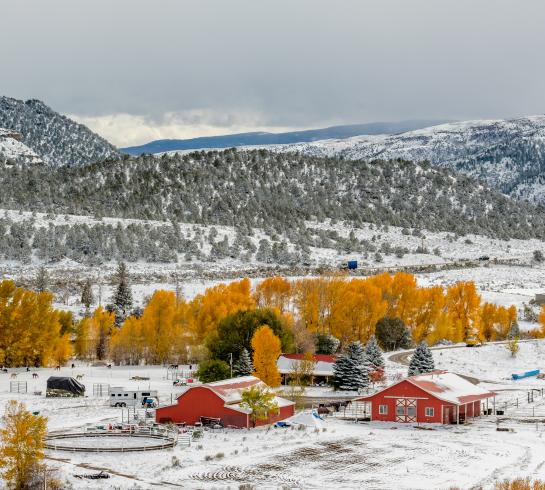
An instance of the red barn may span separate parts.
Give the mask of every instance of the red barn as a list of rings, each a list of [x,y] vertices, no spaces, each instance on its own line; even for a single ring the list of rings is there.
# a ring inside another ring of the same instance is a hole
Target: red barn
[[[495,393],[485,390],[456,374],[445,371],[435,371],[430,373],[409,377],[374,394],[359,398],[354,401],[370,403],[371,420],[380,421],[422,423],[459,423],[471,417],[475,417],[481,415],[481,404],[485,399],[488,407],[488,399],[495,397]]]
[[[156,409],[156,421],[162,423],[171,422],[192,425],[207,419],[216,419],[226,426],[233,426],[243,428],[248,428],[252,426],[250,415],[251,411],[245,408],[241,407],[242,393],[245,389],[255,386],[267,388],[266,384],[254,376],[248,376],[219,381],[190,387],[178,396],[175,404]],[[268,420],[257,420],[256,425],[263,425],[273,423],[285,419],[294,415],[294,402],[276,396],[275,400],[279,408],[278,412],[269,414]]]

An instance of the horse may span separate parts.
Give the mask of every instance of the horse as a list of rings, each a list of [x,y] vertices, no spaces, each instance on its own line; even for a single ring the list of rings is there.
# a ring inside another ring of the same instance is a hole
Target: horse
[[[56,371],[60,371],[60,367],[61,369],[60,365],[57,365],[55,368]]]
[[[112,367],[111,363],[110,365],[109,363],[107,366],[107,369],[111,369]]]
[[[39,377],[38,373],[32,373],[32,378],[35,379],[39,378]]]
[[[79,380],[83,379],[84,375],[85,374],[78,374],[77,376],[76,374],[76,379]]]
[[[179,365],[177,364],[170,364],[168,368],[170,370],[178,370]]]
[[[16,379],[17,377],[17,373],[12,373],[10,377],[12,378],[10,379]]]

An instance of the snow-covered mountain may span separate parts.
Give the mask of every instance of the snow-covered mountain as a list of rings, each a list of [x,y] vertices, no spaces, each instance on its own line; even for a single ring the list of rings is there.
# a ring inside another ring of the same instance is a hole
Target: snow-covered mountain
[[[0,127],[20,133],[22,143],[27,147],[45,163],[57,165],[65,164],[72,165],[79,165],[98,161],[110,158],[119,158],[119,153],[115,147],[83,125],[75,122],[67,117],[56,112],[42,102],[35,99],[24,101],[6,97],[0,97]],[[12,148],[11,152],[17,154],[26,152],[20,148]],[[9,145],[15,145],[16,139],[10,138]],[[22,161],[34,161],[22,158]]]
[[[338,156],[348,159],[386,159],[401,158],[414,161],[427,160],[436,165],[460,171],[482,181],[508,195],[545,204],[545,115],[505,120],[486,120],[449,123],[394,135],[361,136],[339,140],[328,140],[275,147],[278,151],[297,151],[317,156]]]
[[[15,131],[3,128],[0,128],[0,164],[31,163],[43,163],[42,159],[32,150],[22,142],[22,135]]]

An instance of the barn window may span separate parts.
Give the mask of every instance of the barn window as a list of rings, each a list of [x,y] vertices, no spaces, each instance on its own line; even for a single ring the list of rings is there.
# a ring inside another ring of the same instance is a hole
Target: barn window
[[[388,413],[388,406],[386,405],[379,405],[379,414],[382,415],[387,415]]]
[[[434,408],[432,407],[426,407],[425,410],[425,415],[428,417],[433,417],[434,415]]]
[[[396,415],[401,416],[405,415],[405,407],[403,406],[396,406]]]
[[[416,407],[412,406],[408,406],[410,407],[407,407],[407,416],[410,417],[415,417],[416,415]]]

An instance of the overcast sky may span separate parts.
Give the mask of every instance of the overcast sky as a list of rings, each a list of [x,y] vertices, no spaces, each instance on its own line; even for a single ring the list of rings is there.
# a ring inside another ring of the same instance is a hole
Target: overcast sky
[[[120,147],[166,137],[188,137],[252,130],[276,130],[319,127],[336,124],[413,119],[468,119],[505,117],[545,113],[545,2],[541,0],[508,1],[498,0],[326,0],[146,0],[2,0],[0,8],[0,94],[23,99],[40,98],[56,110],[86,123]]]

